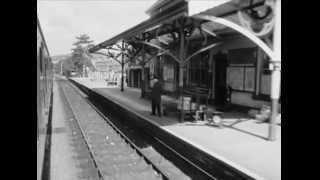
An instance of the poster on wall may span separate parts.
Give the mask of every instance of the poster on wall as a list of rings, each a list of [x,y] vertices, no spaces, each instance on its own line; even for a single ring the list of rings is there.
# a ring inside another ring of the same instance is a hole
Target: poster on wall
[[[165,82],[163,87],[164,89],[164,90],[173,92],[174,90],[175,92],[175,86],[173,82]]]
[[[253,67],[250,68],[246,67],[245,70],[245,91],[254,91],[255,89],[254,90],[255,86],[255,68]]]
[[[174,79],[174,69],[172,65],[170,66],[167,65],[163,67],[163,80],[166,81],[173,81]]]
[[[154,72],[154,64],[151,60],[149,65],[150,69],[150,76],[153,76]]]
[[[261,94],[268,95],[270,95],[271,85],[271,75],[264,75],[264,73],[261,77],[261,91],[260,89]]]
[[[233,88],[231,89],[239,90],[243,90],[244,83],[243,85],[244,77],[244,68],[242,67],[228,67],[227,70],[227,83]]]

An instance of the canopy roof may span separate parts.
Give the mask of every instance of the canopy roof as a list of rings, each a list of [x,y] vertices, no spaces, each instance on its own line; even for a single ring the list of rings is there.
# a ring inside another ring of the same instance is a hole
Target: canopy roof
[[[213,32],[222,31],[228,29],[225,26],[211,22],[207,22],[202,20],[196,20],[191,17],[198,14],[207,14],[218,17],[223,17],[236,23],[239,24],[238,18],[236,15],[236,11],[240,9],[244,9],[250,6],[250,0],[241,0],[240,3],[235,0],[212,0],[208,1],[190,0],[159,0],[145,12],[150,15],[150,18],[131,28],[117,35],[112,38],[101,43],[89,49],[89,52],[94,52],[112,45],[116,43],[121,40],[128,40],[134,37],[138,39],[143,39],[142,34],[149,36],[147,38],[151,39],[174,31],[175,26],[173,21],[183,16],[186,20],[186,26],[194,26],[195,23],[204,24],[206,28]],[[264,0],[256,0],[254,4],[251,7],[259,6],[263,4]],[[165,37],[166,41],[170,41],[170,37]],[[169,24],[170,28],[163,28]]]

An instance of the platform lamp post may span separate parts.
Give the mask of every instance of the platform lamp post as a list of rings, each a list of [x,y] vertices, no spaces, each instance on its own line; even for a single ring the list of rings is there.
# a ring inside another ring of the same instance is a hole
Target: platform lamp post
[[[271,102],[272,100],[271,118],[269,128],[269,135],[268,140],[273,141],[277,140],[276,139],[276,120],[278,113],[278,103],[280,94],[281,72],[281,0],[276,0],[275,3],[275,21],[274,30],[273,41],[274,57],[271,62],[270,67],[272,69],[271,80]]]

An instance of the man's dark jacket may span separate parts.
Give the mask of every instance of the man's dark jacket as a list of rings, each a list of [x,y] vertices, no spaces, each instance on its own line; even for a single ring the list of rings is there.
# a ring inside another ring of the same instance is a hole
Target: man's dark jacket
[[[155,83],[152,89],[151,96],[152,100],[153,100],[158,103],[160,103],[161,99],[161,95],[162,91],[161,83],[159,81]]]

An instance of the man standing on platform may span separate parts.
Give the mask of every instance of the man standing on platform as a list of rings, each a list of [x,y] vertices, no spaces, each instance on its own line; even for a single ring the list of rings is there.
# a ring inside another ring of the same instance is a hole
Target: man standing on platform
[[[152,104],[152,114],[150,115],[155,115],[155,111],[157,110],[159,118],[160,116],[161,118],[161,95],[162,89],[161,84],[157,78],[155,77],[153,81],[151,96]]]

